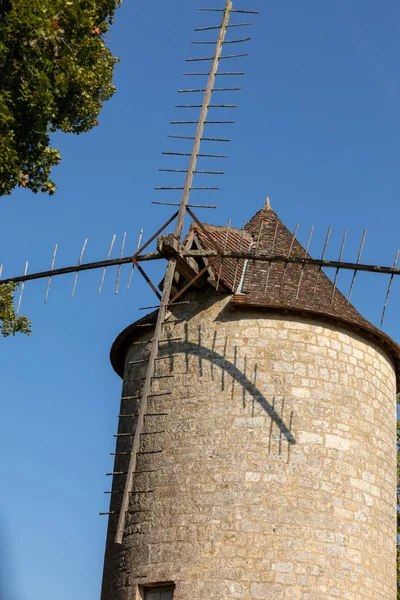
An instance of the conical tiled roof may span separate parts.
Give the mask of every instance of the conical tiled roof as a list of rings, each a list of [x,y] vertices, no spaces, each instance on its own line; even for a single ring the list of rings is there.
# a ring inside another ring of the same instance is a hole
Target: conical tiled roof
[[[309,264],[303,265],[291,263],[260,261],[241,261],[237,269],[238,260],[224,259],[220,276],[220,262],[215,261],[213,267],[214,272],[235,295],[234,302],[257,306],[278,306],[321,313],[360,324],[372,326],[347,300],[318,266]],[[202,247],[212,250],[211,237],[221,250],[247,252],[251,249],[256,256],[289,256],[299,258],[310,257],[303,246],[299,243],[267,203],[249,222],[242,230],[203,224],[208,236],[195,224],[191,227],[195,230]]]
[[[249,264],[244,281],[242,291],[253,304],[273,304],[319,312],[329,315],[361,324],[370,324],[348,301],[339,290],[335,289],[333,283],[318,266],[307,264],[303,266],[298,264],[278,262],[271,263],[257,261]],[[271,208],[267,205],[255,215],[245,227],[246,232],[253,236],[255,251],[260,255],[268,255],[289,256],[299,258],[310,257],[303,246],[297,241]]]
[[[219,281],[219,291],[231,293],[230,307],[290,312],[308,316],[332,323],[340,323],[340,327],[355,331],[365,338],[373,341],[392,357],[395,364],[397,376],[397,387],[400,392],[400,348],[398,344],[362,316],[334,285],[333,283],[317,265],[276,262],[229,259],[214,259],[209,265],[214,284]],[[251,250],[259,256],[289,256],[303,258],[307,256],[304,248],[294,237],[271,208],[268,200],[265,207],[258,212],[242,230],[212,225],[193,223],[183,246],[230,252],[247,252]],[[127,328],[116,340],[111,351],[111,360],[116,372],[122,375],[126,348],[138,325],[143,322],[151,322],[156,319],[155,312]]]
[[[252,234],[243,229],[236,229],[231,227],[202,224],[202,229],[195,223],[193,223],[188,238],[194,233],[201,247],[208,250],[218,250],[230,252],[248,252],[252,241]],[[214,278],[219,281],[225,289],[231,291],[236,290],[240,282],[245,264],[245,260],[220,259],[218,258],[213,261],[211,269],[214,274]]]

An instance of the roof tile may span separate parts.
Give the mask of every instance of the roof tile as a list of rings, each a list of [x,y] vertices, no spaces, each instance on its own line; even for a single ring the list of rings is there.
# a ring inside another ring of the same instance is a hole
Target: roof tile
[[[287,310],[309,313],[334,320],[368,332],[389,348],[396,361],[398,374],[400,371],[400,347],[389,337],[363,317],[335,286],[325,273],[316,265],[261,261],[248,261],[233,259],[222,260],[218,259],[212,263],[215,279],[219,277],[223,284],[234,294],[231,301],[233,305]],[[203,224],[208,236],[195,224],[191,226],[196,232],[199,242],[204,249],[213,249],[217,246],[220,250],[245,252],[252,248],[255,255],[275,256],[310,257],[268,204],[257,213],[242,230]],[[214,242],[214,247],[210,241],[210,235]]]

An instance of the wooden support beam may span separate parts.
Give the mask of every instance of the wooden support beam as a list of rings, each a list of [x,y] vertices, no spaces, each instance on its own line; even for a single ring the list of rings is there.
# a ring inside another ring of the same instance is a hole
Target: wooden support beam
[[[141,436],[144,426],[144,416],[147,412],[147,404],[148,398],[151,393],[151,383],[154,376],[154,369],[155,361],[158,355],[158,348],[162,333],[162,328],[167,314],[177,261],[175,257],[169,259],[164,280],[164,287],[155,327],[147,371],[142,391],[142,395],[136,428],[133,438],[130,461],[121,503],[115,542],[120,545],[123,540],[127,513],[129,509],[129,500],[133,485],[133,479],[136,468]],[[174,233],[177,240],[181,240],[184,227],[184,219],[186,212],[191,210],[187,207],[191,190],[207,116],[223,46],[232,7],[232,0],[227,0],[223,15],[220,32],[216,46],[201,110],[182,196]],[[199,279],[201,274],[197,273],[195,278]]]
[[[182,256],[179,241],[172,235],[159,237],[158,244],[159,252],[169,258],[174,258],[176,261],[176,272],[180,274],[186,280],[189,282],[195,278],[199,271],[198,265],[194,259],[189,257],[187,258]],[[199,279],[194,282],[193,287],[196,289],[202,289],[205,285],[204,280]]]

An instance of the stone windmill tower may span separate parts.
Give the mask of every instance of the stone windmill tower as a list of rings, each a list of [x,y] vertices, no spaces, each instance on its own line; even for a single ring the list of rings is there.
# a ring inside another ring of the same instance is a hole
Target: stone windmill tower
[[[21,283],[18,311],[26,281],[47,278],[46,302],[52,277],[75,274],[72,297],[81,271],[101,268],[100,294],[107,268],[118,267],[115,289],[118,293],[122,265],[130,265],[129,289],[134,268],[142,274],[160,301],[158,309],[127,328],[115,341],[110,360],[123,382],[111,500],[101,600],[396,600],[396,391],[400,386],[400,346],[361,316],[324,273],[322,266],[391,274],[389,293],[400,252],[393,268],[347,263],[328,263],[312,258],[280,220],[268,202],[243,229],[207,225],[198,220],[190,208],[216,208],[189,204],[191,190],[217,190],[202,183],[223,174],[207,162],[228,158],[211,150],[200,150],[201,142],[225,144],[229,139],[206,133],[204,128],[233,124],[220,119],[221,109],[232,111],[237,106],[213,99],[216,92],[239,91],[238,87],[215,87],[216,83],[244,75],[243,71],[219,70],[220,60],[236,59],[247,54],[227,54],[226,45],[247,43],[251,38],[230,39],[229,33],[253,23],[230,22],[231,15],[254,14],[258,11],[233,9],[232,0],[226,0],[225,9],[200,9],[222,14],[221,24],[198,28],[219,39],[194,41],[201,48],[211,43],[215,50],[187,60],[211,65],[204,72],[184,73],[192,78],[207,77],[206,88],[179,90],[189,94],[204,92],[202,103],[180,105],[187,115],[200,108],[197,120],[172,121],[172,126],[196,125],[195,135],[170,135],[175,139],[193,141],[192,151],[167,151],[165,155],[190,158],[187,168],[160,169],[168,173],[185,173],[184,186],[155,188],[183,191],[176,213],[133,254],[123,257],[126,238],[124,233],[119,259],[111,259],[114,235],[106,260],[83,264],[84,242],[77,265],[55,269],[56,244],[50,270],[27,274],[28,262],[23,275],[0,281]],[[168,259],[161,295],[139,263]],[[176,219],[174,233],[158,238],[157,252],[143,253]],[[188,213],[194,222],[184,237],[184,219]]]
[[[135,425],[144,365],[150,350],[156,314],[151,314],[129,327],[116,339],[111,352],[112,365],[124,381],[102,594],[102,600],[198,600],[202,599],[317,600],[393,600],[396,596],[396,418],[395,397],[399,374],[400,348],[395,342],[361,316],[316,264],[271,262],[261,257],[276,255],[302,258],[308,254],[273,211],[268,202],[242,230],[194,223],[181,247],[201,251],[203,257],[186,259],[186,269],[178,266],[174,282],[175,290],[184,289],[188,270],[205,272],[166,318],[139,449],[122,544],[114,544],[121,494],[129,463],[131,432]],[[208,267],[204,254],[216,244],[225,245],[226,252],[252,249],[256,261],[225,259]],[[168,247],[168,237],[159,243]]]

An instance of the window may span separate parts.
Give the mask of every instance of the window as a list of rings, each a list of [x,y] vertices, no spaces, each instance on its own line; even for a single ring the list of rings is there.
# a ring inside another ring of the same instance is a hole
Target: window
[[[156,587],[144,588],[143,593],[144,600],[173,600],[173,596],[174,588],[169,586],[170,587]]]

